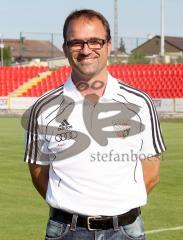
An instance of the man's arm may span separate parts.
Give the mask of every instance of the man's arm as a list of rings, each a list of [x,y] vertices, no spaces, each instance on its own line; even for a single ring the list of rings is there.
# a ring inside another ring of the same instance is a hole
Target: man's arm
[[[160,177],[159,175],[160,173],[160,156],[153,156],[155,157],[148,158],[141,161],[142,165],[143,175],[146,188],[147,193],[149,193],[155,186],[159,181]]]
[[[48,184],[49,174],[49,165],[44,166],[46,165],[29,164],[29,169],[32,179],[33,184],[34,186],[42,197],[45,199],[46,197],[46,193]]]

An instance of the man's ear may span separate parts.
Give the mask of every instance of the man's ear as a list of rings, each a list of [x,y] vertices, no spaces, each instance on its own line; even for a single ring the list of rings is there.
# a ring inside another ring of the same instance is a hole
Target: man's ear
[[[112,42],[113,41],[109,40],[108,45],[108,55],[109,57],[112,49]]]
[[[67,51],[67,47],[65,43],[64,42],[62,46],[64,54],[67,59],[68,56]]]

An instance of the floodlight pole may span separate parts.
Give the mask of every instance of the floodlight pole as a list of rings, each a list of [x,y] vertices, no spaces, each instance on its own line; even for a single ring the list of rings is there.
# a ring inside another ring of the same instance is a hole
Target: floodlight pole
[[[165,54],[165,43],[164,28],[164,0],[161,0],[161,50],[160,54],[163,58]]]
[[[53,45],[54,39],[54,35],[55,34],[51,33],[51,58],[55,57],[54,56],[54,50]]]
[[[118,0],[114,0],[114,49],[116,53],[118,49]]]
[[[1,42],[0,46],[1,50],[1,65],[2,67],[4,65],[3,58],[4,60],[3,51],[4,46],[3,41],[3,35],[1,33]]]

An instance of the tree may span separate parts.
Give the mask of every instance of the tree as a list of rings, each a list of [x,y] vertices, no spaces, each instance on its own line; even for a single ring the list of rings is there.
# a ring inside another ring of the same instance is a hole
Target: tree
[[[139,52],[133,52],[130,56],[128,60],[128,63],[133,64],[141,64],[145,63],[143,64],[149,63],[149,62],[143,53]]]
[[[118,49],[119,52],[122,53],[126,53],[125,44],[122,37],[121,39],[120,37],[120,47]]]
[[[4,65],[9,66],[7,65],[11,65],[11,51],[10,47],[4,47],[3,50],[3,61]],[[1,53],[0,56],[1,58]]]

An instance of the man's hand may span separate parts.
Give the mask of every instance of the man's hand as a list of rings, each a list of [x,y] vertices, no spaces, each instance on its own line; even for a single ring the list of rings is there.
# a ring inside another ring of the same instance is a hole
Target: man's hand
[[[33,164],[29,164],[29,168],[32,179],[33,184],[41,196],[45,199],[46,197],[46,193],[48,184],[49,174],[49,164],[48,166],[42,165]]]
[[[154,157],[148,158],[141,161],[142,165],[144,180],[146,188],[147,193],[149,193],[155,186],[159,181],[160,165],[160,156],[156,156]]]

